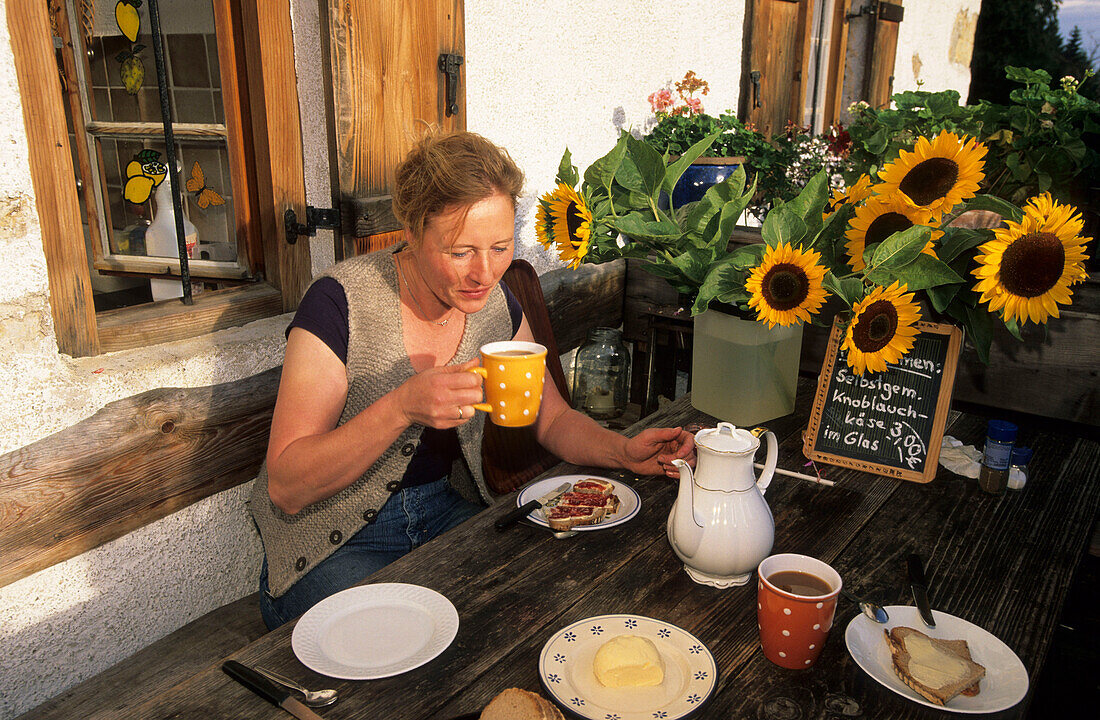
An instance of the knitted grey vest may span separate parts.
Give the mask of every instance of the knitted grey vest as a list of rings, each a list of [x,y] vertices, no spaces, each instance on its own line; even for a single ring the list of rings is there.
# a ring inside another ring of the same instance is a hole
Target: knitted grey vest
[[[338,549],[343,542],[373,520],[393,491],[386,486],[401,479],[419,443],[423,426],[415,425],[408,427],[362,476],[338,494],[313,504],[290,516],[273,504],[268,493],[266,465],[262,468],[253,488],[250,507],[262,539],[268,563],[269,593],[276,598],[284,594],[295,582]],[[327,273],[343,286],[349,306],[349,343],[347,361],[348,396],[338,424],[343,424],[415,374],[404,348],[394,249],[386,249],[340,262]],[[449,481],[464,498],[473,502],[488,503],[493,497],[482,476],[481,451],[484,417],[481,413],[457,429],[463,459],[454,464]],[[505,296],[498,285],[481,311],[467,316],[464,333],[451,364],[459,364],[476,356],[482,344],[511,338],[511,325]]]

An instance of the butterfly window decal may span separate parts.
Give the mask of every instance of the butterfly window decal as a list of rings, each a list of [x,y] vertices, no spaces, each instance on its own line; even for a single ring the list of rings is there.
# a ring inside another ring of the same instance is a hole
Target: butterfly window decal
[[[195,195],[198,206],[203,210],[212,205],[216,206],[225,204],[225,199],[216,191],[208,186],[206,183],[205,175],[198,161],[195,161],[192,167],[191,174],[185,185],[187,190]]]

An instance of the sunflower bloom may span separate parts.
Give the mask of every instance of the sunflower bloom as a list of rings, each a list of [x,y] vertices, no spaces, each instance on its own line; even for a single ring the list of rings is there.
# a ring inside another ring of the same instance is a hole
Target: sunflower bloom
[[[864,174],[849,188],[832,190],[831,195],[823,211],[823,219],[826,220],[845,204],[857,205],[870,196],[871,192],[871,178],[868,174]]]
[[[556,246],[560,259],[566,262],[574,269],[578,268],[588,251],[593,223],[592,213],[582,198],[574,189],[560,182],[555,190],[541,196],[536,219],[536,233],[539,240],[549,251]]]
[[[913,151],[902,150],[896,160],[886,165],[878,174],[882,181],[877,191],[883,194],[900,192],[916,206],[928,211],[931,221],[938,222],[943,214],[959,203],[975,195],[984,176],[983,170],[986,147],[973,138],[965,139],[947,131],[943,131],[931,141],[924,137],[918,138]]]
[[[903,231],[915,225],[928,225],[928,213],[911,205],[898,192],[891,195],[872,195],[863,204],[856,207],[855,213],[845,233],[848,262],[853,271],[862,271],[865,267],[863,256],[865,248],[870,244],[881,242],[896,232]],[[942,236],[942,232],[934,229],[922,252],[935,257],[934,243]]]
[[[1021,223],[1006,221],[1006,227],[993,230],[995,238],[979,246],[976,259],[980,265],[972,272],[978,279],[974,289],[981,294],[980,301],[987,302],[990,312],[1002,311],[1006,319],[1012,318],[1021,323],[1030,320],[1037,324],[1044,323],[1050,317],[1059,317],[1059,304],[1068,305],[1071,301],[1071,285],[1087,278],[1085,246],[1092,239],[1082,237],[1083,219],[1074,207],[1053,201],[1047,192],[1026,203]]]
[[[906,293],[907,287],[895,281],[889,288],[876,287],[868,296],[854,306],[854,317],[848,327],[842,347],[847,353],[847,363],[855,374],[885,371],[888,363],[895,363],[912,348],[918,331],[916,324],[920,318],[919,306],[913,301],[913,293]]]
[[[758,320],[768,323],[769,329],[776,325],[789,326],[810,320],[810,315],[818,312],[826,297],[826,292],[821,284],[827,269],[820,264],[820,253],[801,249],[784,243],[776,247],[767,249],[760,265],[753,269],[746,281],[745,288],[751,295],[748,305],[756,310]]]

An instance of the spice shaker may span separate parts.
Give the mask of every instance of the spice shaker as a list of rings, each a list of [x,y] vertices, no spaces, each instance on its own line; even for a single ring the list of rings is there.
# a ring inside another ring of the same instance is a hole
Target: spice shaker
[[[1010,422],[999,420],[992,420],[988,423],[986,440],[979,475],[979,486],[985,491],[992,494],[1001,494],[1007,486],[1012,451],[1017,433],[1017,426]]]
[[[1027,447],[1019,446],[1012,449],[1007,487],[1012,490],[1019,490],[1023,488],[1027,481],[1027,466],[1032,456],[1033,450]]]

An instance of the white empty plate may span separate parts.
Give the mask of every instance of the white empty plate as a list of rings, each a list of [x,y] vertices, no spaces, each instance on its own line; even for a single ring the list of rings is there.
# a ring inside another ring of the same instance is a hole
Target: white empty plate
[[[426,587],[400,583],[380,583],[349,588],[325,599],[306,612],[298,622],[292,633],[292,651],[304,665],[321,674],[336,678],[358,680],[383,678],[399,674],[423,665],[437,656],[450,645],[457,633],[459,621],[456,609],[446,597]]]
[[[846,626],[845,641],[850,653],[858,665],[879,683],[903,697],[930,707],[958,713],[989,713],[1011,708],[1021,701],[1027,693],[1029,682],[1026,669],[1016,654],[1004,643],[986,630],[952,615],[933,610],[936,629],[926,627],[914,606],[887,606],[890,622],[885,625],[876,623],[860,613]],[[943,706],[932,703],[902,683],[894,672],[891,654],[882,630],[906,625],[934,638],[966,640],[973,660],[986,668],[986,676],[979,682],[980,693],[972,697],[958,695]]]

